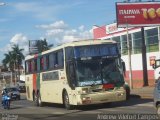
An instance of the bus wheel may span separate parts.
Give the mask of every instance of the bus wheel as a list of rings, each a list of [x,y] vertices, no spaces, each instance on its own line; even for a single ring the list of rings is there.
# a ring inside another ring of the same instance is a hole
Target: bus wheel
[[[157,107],[157,113],[159,119],[160,117],[160,104],[158,104]]]
[[[63,103],[66,109],[69,110],[74,109],[71,107],[74,107],[70,105],[69,101],[69,97],[66,91],[65,91],[63,95]]]
[[[41,101],[41,97],[39,92],[37,95],[37,102],[38,106],[42,107],[43,106],[43,102]]]
[[[39,106],[38,103],[38,98],[36,94],[34,94],[34,102],[35,106]]]

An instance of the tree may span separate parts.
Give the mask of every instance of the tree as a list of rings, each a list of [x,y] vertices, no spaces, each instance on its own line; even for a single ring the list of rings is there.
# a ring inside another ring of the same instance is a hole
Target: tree
[[[11,71],[14,71],[14,69],[19,69],[19,65],[20,67],[22,63],[22,61],[24,58],[24,57],[23,53],[22,53],[24,49],[20,49],[18,45],[13,45],[12,50],[12,51],[7,52],[9,53],[4,54],[5,58],[2,60],[2,62],[4,66],[5,67],[10,68]]]
[[[52,44],[50,45],[49,46],[46,40],[46,39],[42,40],[30,40],[29,43],[29,48],[30,54],[34,54],[43,52],[44,51],[49,50],[53,45]]]
[[[7,52],[9,53],[4,54],[5,57],[2,61],[4,67],[6,68],[10,68],[11,71],[15,70],[14,69],[14,64],[13,55],[11,51]]]
[[[16,66],[17,67],[22,64],[22,62],[24,58],[24,56],[22,52],[24,51],[24,49],[20,49],[18,45],[13,45],[12,50],[12,51],[14,62]]]
[[[46,39],[42,40],[38,40],[37,42],[37,46],[38,50],[39,53],[44,51],[49,50],[48,44],[46,40]]]

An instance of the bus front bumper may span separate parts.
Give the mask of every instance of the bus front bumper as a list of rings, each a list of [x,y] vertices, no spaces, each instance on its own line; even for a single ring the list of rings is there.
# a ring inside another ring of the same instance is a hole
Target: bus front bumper
[[[126,100],[126,94],[125,90],[121,90],[117,91],[108,92],[110,91],[108,91],[95,93],[85,94],[86,95],[82,94],[77,96],[77,105],[84,105],[93,104],[106,103],[113,102],[122,101]]]

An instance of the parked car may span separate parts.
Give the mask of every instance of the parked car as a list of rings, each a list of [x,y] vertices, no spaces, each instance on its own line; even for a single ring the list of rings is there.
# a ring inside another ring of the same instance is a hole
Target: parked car
[[[25,81],[20,80],[18,81],[17,82],[17,87],[20,92],[26,92]]]
[[[26,91],[26,87],[24,86],[19,86],[17,87],[20,93],[25,93]]]
[[[20,100],[20,96],[21,98],[19,90],[18,91],[17,87],[7,87],[6,89],[8,92],[8,94],[11,98],[11,100],[17,100],[15,99]]]
[[[154,105],[157,110],[157,113],[160,118],[160,80],[157,80],[155,84],[154,93]]]

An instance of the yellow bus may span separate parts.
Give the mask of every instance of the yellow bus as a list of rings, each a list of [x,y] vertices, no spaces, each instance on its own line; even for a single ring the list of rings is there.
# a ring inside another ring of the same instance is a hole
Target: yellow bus
[[[53,103],[64,104],[66,109],[72,109],[73,106],[80,105],[87,105],[92,104],[107,103],[126,100],[126,92],[124,86],[123,66],[121,60],[120,54],[119,52],[117,43],[113,41],[101,40],[85,40],[81,41],[76,41],[64,44],[61,45],[41,53],[40,54],[30,55],[25,58],[25,67],[26,91],[27,99],[35,102],[35,105],[42,106],[46,102]]]

